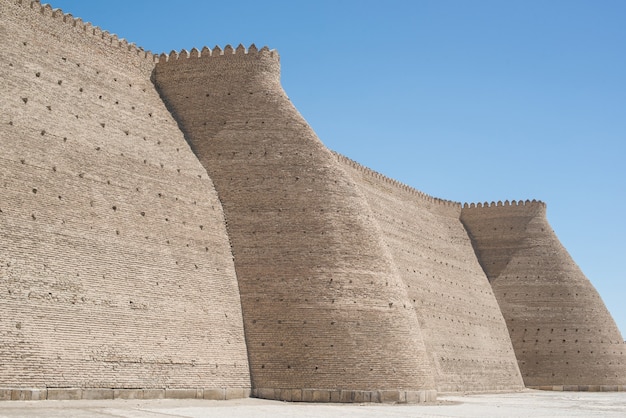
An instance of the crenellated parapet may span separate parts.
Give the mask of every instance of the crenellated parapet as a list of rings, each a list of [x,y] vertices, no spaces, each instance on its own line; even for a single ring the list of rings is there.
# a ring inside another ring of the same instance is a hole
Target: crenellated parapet
[[[463,209],[486,208],[494,209],[495,208],[507,208],[512,207],[527,208],[525,209],[532,208],[541,207],[546,208],[546,204],[541,201],[533,199],[534,200],[513,200],[511,201],[507,200],[503,201],[478,203],[463,203]]]
[[[65,13],[60,9],[53,9],[50,4],[42,4],[37,0],[15,0],[16,4],[55,21],[60,25],[67,25],[85,34],[87,36],[92,36],[98,39],[102,39],[104,43],[113,47],[130,53],[150,62],[154,62],[158,57],[133,43],[129,43],[126,39],[120,38],[115,34],[112,34],[88,22],[84,22],[81,18],[74,18],[70,13]]]
[[[405,192],[415,196],[429,203],[451,207],[461,208],[461,204],[458,202],[437,198],[422,192],[404,183],[386,176],[359,163],[343,155],[333,151],[333,153],[340,162],[346,164],[359,171],[375,178],[391,186],[399,189]]]
[[[533,199],[533,200],[509,200],[493,202],[465,203],[462,205],[461,218],[473,218],[482,219],[486,222],[492,222],[488,219],[496,218],[511,217],[516,219],[534,217],[538,216],[545,219],[546,213],[546,204],[542,201]]]
[[[178,94],[184,97],[196,97],[197,105],[204,105],[196,112],[205,112],[210,109],[216,119],[228,119],[226,111],[232,107],[249,106],[256,97],[250,97],[251,94],[260,93],[269,97],[282,96],[286,97],[280,85],[280,61],[278,52],[265,46],[259,49],[253,44],[246,48],[241,44],[235,48],[228,44],[223,48],[216,46],[211,49],[207,47],[200,49],[194,48],[189,51],[185,49],[159,55],[153,74],[153,79],[158,89],[162,85],[177,86],[177,92],[172,91],[168,94]],[[191,96],[188,92],[200,88],[205,92],[203,96]],[[182,118],[187,118],[191,115],[178,115]]]
[[[188,51],[185,49],[178,51],[173,50],[168,54],[163,53],[158,56],[158,63],[162,64],[173,61],[177,61],[182,59],[217,58],[248,58],[252,59],[259,56],[272,58],[279,62],[279,53],[275,50],[270,50],[267,46],[263,46],[260,50],[254,43],[247,48],[240,43],[235,49],[230,45],[226,45],[223,49],[217,45],[211,49],[206,46],[199,50],[195,47]]]

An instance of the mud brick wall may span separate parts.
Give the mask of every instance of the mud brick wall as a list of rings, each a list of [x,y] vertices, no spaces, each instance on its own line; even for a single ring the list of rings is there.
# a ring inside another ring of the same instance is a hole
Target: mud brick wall
[[[0,82],[2,96],[0,119],[0,387],[27,388],[250,388],[250,382],[238,288],[222,208],[211,180],[188,146],[150,80],[154,64],[154,57],[92,26],[37,3],[0,1]]]
[[[469,237],[459,219],[461,206],[457,203],[436,199],[364,167],[347,158],[337,154],[337,158],[364,192],[398,270],[407,288],[411,303],[417,313],[427,350],[435,367],[437,387],[440,391],[520,390],[523,384],[504,320],[487,279],[476,259]]]
[[[342,402],[421,402],[435,399],[437,391],[517,390],[524,386],[561,390],[625,390],[625,347],[617,327],[592,285],[574,263],[549,227],[541,201],[464,205],[431,197],[328,151],[288,99],[280,84],[279,53],[255,45],[174,52],[157,56],[70,15],[28,0],[0,0],[0,400],[123,397],[201,397],[215,399],[249,396],[295,401]]]
[[[315,135],[287,98],[280,84],[279,58],[277,52],[252,46],[247,50],[241,47],[175,53],[161,57],[155,71],[156,84],[166,104],[177,119],[196,153],[214,181],[224,209],[234,254],[241,294],[253,387],[259,397],[282,397],[279,390],[300,389],[340,390],[344,393],[377,389],[396,391],[432,390],[434,386],[432,373],[414,308],[386,248],[367,202],[356,185]]]
[[[619,331],[596,290],[564,249],[547,221],[545,203],[533,201],[464,205],[461,218],[471,238],[479,260],[491,283],[506,321],[525,384],[532,387],[583,385],[611,387],[626,384],[626,349]]]

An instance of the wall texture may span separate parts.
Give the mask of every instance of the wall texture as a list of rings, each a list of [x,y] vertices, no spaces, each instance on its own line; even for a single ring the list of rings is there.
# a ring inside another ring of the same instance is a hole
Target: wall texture
[[[30,1],[0,0],[0,381],[0,400],[38,398],[185,397],[225,398],[249,396],[298,401],[416,402],[436,399],[436,391],[518,390],[525,385],[550,389],[619,390],[626,388],[625,347],[614,323],[595,290],[569,257],[548,225],[543,203],[467,205],[432,198],[332,153],[322,144],[280,87],[279,54],[266,48],[214,48],[155,56],[71,16]]]
[[[402,398],[404,391],[415,392],[434,389],[433,374],[414,309],[382,238],[366,200],[358,188],[293,107],[280,86],[279,57],[275,51],[239,48],[235,49],[193,51],[189,58],[185,52],[162,57],[155,70],[156,84],[166,104],[178,120],[194,150],[214,181],[224,207],[240,287],[253,386],[258,396],[284,399],[300,388],[322,390],[324,398],[332,396],[333,390],[342,390],[346,397],[376,389],[389,390],[389,396]]]
[[[461,211],[461,204],[433,198],[370,170],[338,154],[338,159],[350,173],[365,195],[383,234],[384,239],[409,293],[410,301],[417,312],[427,350],[435,367],[437,388],[441,391],[469,391],[518,390],[524,387],[504,320],[485,274],[477,261],[469,238],[459,219]]]
[[[532,387],[562,387],[611,390],[626,384],[626,349],[619,331],[597,292],[560,243],[547,221],[545,203],[531,201],[483,205],[465,205],[460,216],[473,242],[478,258],[490,281],[506,321],[525,384]]]
[[[221,205],[210,179],[188,146],[149,78],[154,66],[153,57],[90,26],[36,3],[0,1],[0,75],[1,85],[0,138],[0,387],[27,388],[80,388],[178,389],[183,388],[234,389],[246,397],[250,382],[238,287]],[[93,396],[110,396],[112,392],[98,391]]]

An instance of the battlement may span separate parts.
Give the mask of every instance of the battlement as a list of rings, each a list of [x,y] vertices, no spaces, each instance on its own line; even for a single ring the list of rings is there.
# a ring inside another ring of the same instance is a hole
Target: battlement
[[[344,163],[356,169],[403,191],[412,194],[429,203],[437,204],[450,207],[461,207],[460,203],[431,196],[416,189],[399,181],[386,176],[376,171],[364,166],[353,160],[334,151],[332,152],[340,162]]]
[[[89,36],[102,39],[104,43],[120,49],[134,54],[143,59],[153,62],[159,57],[148,51],[147,51],[133,43],[129,43],[127,40],[93,25],[89,22],[85,22],[80,18],[74,18],[70,13],[65,13],[60,9],[54,9],[48,4],[41,4],[39,0],[15,0],[16,4],[30,9],[34,12],[57,21],[60,24],[70,25]]]
[[[270,50],[266,45],[259,50],[253,42],[247,49],[240,43],[235,49],[231,45],[227,45],[222,49],[219,45],[211,49],[205,46],[200,50],[194,47],[189,51],[183,49],[179,52],[173,50],[168,54],[163,53],[158,56],[158,63],[164,63],[173,61],[177,61],[181,59],[208,58],[227,58],[231,57],[242,58],[255,58],[259,56],[274,58],[278,63],[279,59],[279,53],[275,50]]]
[[[464,203],[462,209],[463,213],[474,212],[482,213],[497,212],[510,212],[512,211],[517,212],[521,211],[525,213],[541,213],[545,214],[546,205],[543,201],[532,199],[534,200],[521,200],[517,201],[515,200],[509,201],[509,200],[493,202],[475,203]]]
[[[518,201],[514,200],[510,201],[508,200],[495,202],[473,203],[464,203],[462,208],[490,208],[503,207],[514,206],[512,207],[521,206],[531,206],[540,205],[546,207],[545,203],[541,201],[533,199],[534,200],[520,200]]]

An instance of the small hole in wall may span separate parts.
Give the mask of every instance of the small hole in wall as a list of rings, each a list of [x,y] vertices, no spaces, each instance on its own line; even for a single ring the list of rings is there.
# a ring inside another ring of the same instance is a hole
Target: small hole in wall
[[[79,87],[79,92],[83,93],[82,92],[84,91],[82,87],[80,89]]]
[[[39,78],[41,73],[39,72],[37,72],[35,73],[36,77],[38,77]]]
[[[58,80],[58,85],[62,85],[62,80]]]

